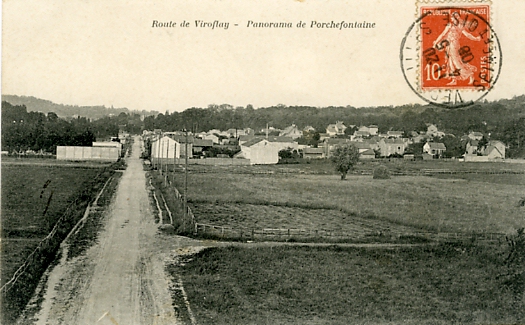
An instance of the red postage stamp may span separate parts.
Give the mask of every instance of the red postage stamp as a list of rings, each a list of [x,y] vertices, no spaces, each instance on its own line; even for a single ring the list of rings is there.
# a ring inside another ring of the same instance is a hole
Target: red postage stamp
[[[457,8],[451,7],[447,8],[436,6],[425,6],[420,8],[421,19],[419,23],[420,33],[420,85],[422,91],[433,90],[469,89],[476,90],[490,90],[492,78],[491,71],[491,46],[490,9],[489,5],[473,5],[465,7]]]

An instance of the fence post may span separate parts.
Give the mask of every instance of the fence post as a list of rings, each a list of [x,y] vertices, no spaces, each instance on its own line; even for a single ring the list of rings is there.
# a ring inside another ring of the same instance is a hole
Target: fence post
[[[252,239],[255,239],[254,233],[254,229],[252,227]]]
[[[288,237],[290,237],[290,229],[288,229],[287,233],[288,231]]]

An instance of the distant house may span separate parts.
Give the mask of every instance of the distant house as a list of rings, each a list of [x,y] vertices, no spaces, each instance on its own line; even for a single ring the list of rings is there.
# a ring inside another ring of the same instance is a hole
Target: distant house
[[[387,133],[387,137],[390,138],[401,138],[403,135],[403,131],[388,131]]]
[[[365,142],[366,141],[359,142],[361,141],[351,141],[347,143],[354,145],[358,150],[360,154],[364,152],[372,149],[369,143]]]
[[[255,138],[256,138],[256,136],[250,135],[241,135],[243,136],[239,136],[239,145],[241,145]]]
[[[489,161],[494,160],[505,159],[506,151],[506,147],[504,143],[500,141],[496,140],[491,140],[483,147],[479,149],[479,141],[475,140],[469,140],[466,146],[465,161]]]
[[[483,138],[483,134],[479,132],[471,132],[468,134],[468,138],[472,140],[481,140]]]
[[[427,153],[433,156],[442,156],[446,149],[445,145],[443,143],[431,142],[427,142],[423,147],[423,152]]]
[[[350,142],[349,139],[331,138],[329,138],[324,140],[322,147],[324,151],[324,155],[327,159],[331,157],[331,153],[336,146],[342,145],[347,143]]]
[[[446,134],[443,132],[439,131],[436,125],[432,124],[427,124],[427,130],[426,132],[427,136],[432,137],[442,137]]]
[[[208,139],[199,139],[195,138],[193,144],[192,151],[193,155],[202,155],[203,152],[213,147],[213,141]]]
[[[324,148],[312,148],[308,147],[303,149],[303,158],[308,159],[320,159],[325,158]]]
[[[186,152],[188,152],[188,156],[190,159],[193,155],[193,146],[194,140],[195,140],[193,136],[189,136],[187,137],[184,135],[174,135],[170,137],[180,144],[180,158],[185,158],[186,156]]]
[[[204,136],[203,134],[201,138],[205,140],[211,140],[214,144],[218,144],[219,142],[219,137],[218,137],[214,134],[205,134]]]
[[[505,152],[506,146],[500,141],[494,140],[490,140],[483,152],[483,156],[488,156],[489,159],[505,159]]]
[[[257,137],[240,145],[241,151],[233,157],[249,159],[251,165],[258,164],[275,164],[279,161],[278,151],[289,148],[297,149],[298,144],[288,137]]]
[[[118,150],[118,155],[121,156],[122,150],[122,145],[120,142],[112,141],[109,141],[105,142],[92,142],[92,147],[104,147],[117,148]]]
[[[293,125],[287,127],[279,133],[279,136],[289,137],[293,139],[296,139],[301,137],[302,135],[303,137],[303,133],[295,124],[291,124]]]
[[[393,139],[381,139],[379,142],[380,152],[382,157],[388,157],[395,154],[402,155],[404,152],[407,146],[405,142],[401,139],[397,138]]]
[[[354,135],[354,139],[358,139],[359,142],[359,139],[367,138],[371,135],[369,131],[365,130],[358,130],[356,131],[355,131],[353,135]]]
[[[330,136],[344,135],[347,128],[341,121],[338,121],[334,124],[329,124],[326,129],[326,133]]]
[[[479,141],[477,140],[469,140],[466,145],[466,150],[465,154],[468,155],[476,155],[478,151],[478,147]]]
[[[370,125],[368,128],[368,133],[369,131],[370,135],[374,136],[378,134],[378,126],[376,125]]]
[[[375,154],[374,150],[370,149],[368,149],[360,153],[360,158],[363,159],[375,159]]]

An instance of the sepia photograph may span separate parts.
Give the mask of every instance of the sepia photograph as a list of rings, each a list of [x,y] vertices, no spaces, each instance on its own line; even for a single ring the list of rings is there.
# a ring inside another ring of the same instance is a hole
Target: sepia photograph
[[[251,324],[418,325],[525,324],[525,44],[523,40],[525,2],[518,0],[188,0],[23,0],[2,0],[1,16],[0,325],[224,325]]]

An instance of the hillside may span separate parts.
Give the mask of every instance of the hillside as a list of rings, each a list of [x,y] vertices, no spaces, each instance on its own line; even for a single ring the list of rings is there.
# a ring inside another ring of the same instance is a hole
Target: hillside
[[[148,116],[157,114],[159,112],[151,111],[131,111],[126,108],[110,108],[103,106],[88,106],[66,105],[54,103],[48,100],[41,99],[31,96],[2,95],[2,101],[6,101],[13,105],[26,105],[28,113],[32,111],[46,113],[53,112],[62,118],[71,118],[79,116],[85,117],[91,119],[99,119],[108,116],[117,115],[121,113],[127,113],[125,114],[135,113]]]

